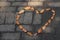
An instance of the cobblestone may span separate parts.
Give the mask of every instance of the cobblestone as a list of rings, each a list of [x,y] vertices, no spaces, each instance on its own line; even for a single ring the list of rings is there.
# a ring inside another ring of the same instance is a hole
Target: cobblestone
[[[27,6],[28,4],[29,6],[32,5],[35,6],[35,5],[39,5],[39,8],[40,8],[40,6],[43,6],[43,3],[40,4],[40,3],[37,3],[35,2],[36,4],[33,4],[33,2],[31,3],[31,2],[28,3],[28,2],[19,2],[19,1],[23,1],[23,0],[0,0],[0,11],[4,13],[0,13],[0,31],[2,33],[2,36],[0,36],[0,40],[2,39],[2,40],[20,40],[20,33],[13,33],[11,31],[15,32],[15,24],[14,23],[15,23],[15,14],[11,12],[16,12],[17,9],[19,11],[21,10],[21,8],[24,8],[22,6]],[[60,26],[60,23],[59,22],[58,23],[55,22],[56,23],[56,25],[54,24],[54,21],[53,24],[51,23],[52,25],[49,26],[55,28],[56,27],[56,30],[54,30],[55,31],[53,35],[52,33],[42,33],[42,34],[38,34],[41,35],[41,36],[38,37],[36,36],[33,38],[33,37],[31,37],[26,34],[22,32],[22,34],[21,34],[21,40],[23,39],[23,40],[60,40],[60,36],[59,35],[60,35],[60,27],[59,27]],[[45,23],[46,20],[48,20],[46,18],[48,18],[49,15],[48,16],[44,14],[45,16],[43,16],[43,17],[41,15],[36,15],[34,16],[34,21],[33,21],[33,24],[42,24]],[[26,14],[23,14],[23,16],[21,16],[21,20],[19,20],[21,23],[28,24],[28,23],[31,23],[31,20],[32,20],[32,15],[31,12],[29,13],[29,12],[26,12]],[[23,25],[28,31],[33,31],[33,32],[36,31],[39,28],[39,26],[36,26],[34,25],[34,26],[31,26],[31,25]],[[60,7],[59,8],[56,8],[56,17],[58,17],[58,18],[55,19],[55,21],[59,21],[59,17],[60,17]],[[17,27],[17,31],[22,31]],[[6,1],[13,1],[13,2],[11,2],[11,4],[10,4],[10,2],[6,2]],[[55,7],[58,7],[59,5],[55,5]],[[42,22],[41,17],[42,17],[43,20],[43,22]],[[11,7],[11,4],[12,4],[12,6],[14,6],[14,7]],[[52,7],[51,5],[53,5],[53,4],[49,4]],[[8,12],[8,13],[5,13],[5,12]],[[7,32],[6,34],[5,32]],[[55,34],[55,32],[57,33]],[[54,35],[56,36],[54,37]],[[40,0],[43,1],[43,0]],[[43,17],[45,17],[43,18]],[[4,23],[6,23],[4,24]],[[32,30],[32,29],[34,29]],[[48,29],[46,31],[48,30]],[[24,0],[25,1],[25,0]],[[35,0],[34,0],[35,1]],[[45,1],[45,0],[44,0]],[[18,2],[17,1],[18,1]],[[48,3],[48,2],[47,2]],[[54,2],[55,3],[55,2]],[[59,4],[59,3],[58,4]],[[54,7],[54,6],[53,6]],[[16,8],[15,7],[16,7]],[[19,7],[19,8],[18,7]],[[20,7],[21,7],[21,8]],[[42,7],[43,8],[43,7]],[[40,9],[39,10],[40,10]],[[46,13],[47,14],[47,13]],[[58,19],[58,20],[57,20]],[[2,32],[3,32],[3,33]],[[11,33],[10,32],[11,32]],[[0,34],[1,35],[1,34]]]

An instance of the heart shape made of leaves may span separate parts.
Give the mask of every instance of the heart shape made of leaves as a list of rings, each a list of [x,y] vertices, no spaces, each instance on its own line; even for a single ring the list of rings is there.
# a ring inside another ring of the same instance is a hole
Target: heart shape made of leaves
[[[20,24],[19,19],[21,17],[21,13],[22,14],[26,11],[24,10],[36,11],[37,14],[44,14],[45,11],[48,11],[46,12],[51,11],[52,12],[52,16],[51,16],[49,20],[48,18],[48,20],[42,27],[38,29],[36,33],[34,33],[34,35],[36,35],[40,33],[42,33],[42,31],[46,29],[46,28],[51,22],[54,18],[56,14],[54,10],[50,8],[43,9],[40,11],[36,10],[32,7],[30,6],[26,6],[28,7],[23,7],[25,8],[18,12],[18,14],[16,16],[16,24],[18,25],[19,29],[31,36],[33,36],[33,33],[34,32],[31,32],[26,29],[21,25],[20,26],[21,22]]]

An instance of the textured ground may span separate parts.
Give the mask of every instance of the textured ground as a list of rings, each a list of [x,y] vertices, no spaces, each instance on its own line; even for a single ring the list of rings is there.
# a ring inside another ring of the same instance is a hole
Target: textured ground
[[[0,40],[60,40],[60,36],[59,35],[60,35],[60,7],[55,7],[55,10],[56,10],[56,16],[55,19],[52,21],[52,23],[48,26],[48,28],[47,27],[45,31],[43,31],[44,33],[41,34],[35,37],[31,37],[26,34],[20,30],[19,30],[18,26],[15,25],[15,20],[17,19],[15,17],[16,17],[16,13],[20,10],[20,11],[22,7],[27,5],[27,2],[28,0],[25,0],[25,1],[24,0],[0,0]],[[23,25],[28,30],[33,32],[36,32],[37,30],[41,25],[43,25],[49,16],[50,14],[47,13],[42,16],[42,15],[37,15],[38,14],[32,13],[32,12],[27,12],[25,14],[22,14],[22,17],[21,18],[20,21],[22,24],[25,24]],[[26,24],[29,24],[29,25],[26,25]],[[31,23],[32,25],[30,25]],[[22,2],[23,2],[23,5]],[[25,1],[27,1],[25,2]],[[47,16],[47,15],[49,15]],[[56,1],[56,0],[55,0]],[[24,2],[23,2],[24,1]],[[39,8],[38,8],[39,9]],[[41,9],[41,8],[40,9]],[[48,31],[47,31],[48,30]]]

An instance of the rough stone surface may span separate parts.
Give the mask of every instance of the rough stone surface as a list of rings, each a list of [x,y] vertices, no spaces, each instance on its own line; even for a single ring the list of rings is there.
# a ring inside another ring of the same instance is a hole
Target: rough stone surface
[[[9,31],[14,31],[15,25],[0,25],[0,32]]]
[[[10,3],[8,2],[0,2],[0,6],[10,6]]]
[[[4,2],[8,0],[0,0],[2,2],[3,1]]]
[[[20,38],[20,33],[3,33],[2,36],[2,40],[19,40],[20,39],[19,36]]]
[[[51,25],[48,25],[48,27],[51,27],[51,28],[46,28],[46,30],[43,31],[43,33],[37,35],[37,36],[33,36],[33,37],[31,37],[26,34],[19,29],[18,26],[15,25],[15,16],[16,16],[16,12],[21,10],[24,6],[28,6],[28,2],[26,2],[26,1],[31,1],[31,2],[34,1],[35,2],[35,1],[39,1],[39,0],[0,0],[0,40],[60,40],[60,19],[59,18],[60,18],[60,7],[59,6],[56,6],[54,5],[54,6],[52,5],[52,6],[54,8],[54,7],[57,7],[55,9],[56,10],[56,18],[53,21],[55,21],[51,23]],[[23,26],[29,31],[32,31],[32,32],[37,32],[38,28],[40,28],[41,26],[42,25],[45,24],[45,22],[47,21],[48,18],[49,18],[49,16],[52,15],[46,12],[43,14],[43,16],[40,15],[37,15],[35,14],[34,18],[32,18],[34,16],[32,15],[33,13],[32,12],[27,12],[24,14],[21,15],[21,19],[19,20],[21,23],[24,24]],[[50,5],[46,4],[49,3],[49,2],[54,1],[52,3],[54,2],[55,3],[55,1],[59,1],[59,0],[40,0],[41,1],[44,3],[44,5],[42,3],[43,7],[42,7],[39,5],[39,7],[36,7],[36,9],[41,10],[41,9]],[[52,29],[54,28],[53,32],[50,32],[50,29],[52,28]],[[28,23],[31,24],[32,21],[32,25],[25,25],[25,24],[28,24]],[[47,3],[42,1],[47,1]],[[32,3],[32,5],[37,5]],[[39,24],[39,25],[36,25],[36,24]],[[35,24],[34,26],[33,24]],[[33,20],[33,23],[32,20]],[[50,1],[48,2],[48,1]],[[25,1],[25,2],[24,1]],[[59,4],[59,3],[58,4]],[[30,5],[29,5],[30,6]],[[50,6],[51,7],[51,6]],[[45,31],[45,32],[44,32]]]
[[[24,24],[31,24],[32,20],[32,14],[34,13],[30,12],[26,12],[24,16]]]
[[[28,25],[24,25],[22,26],[28,30],[28,31],[32,31],[32,26]],[[17,27],[17,31],[22,31],[18,28],[20,27]]]
[[[6,19],[5,23],[8,24],[15,24],[15,14],[13,13],[6,13]]]
[[[20,19],[19,20],[20,23],[24,23],[24,15],[26,14],[22,14]]]
[[[4,23],[5,13],[0,13],[0,24],[3,24]]]
[[[13,5],[11,6],[27,6],[27,2],[15,2],[11,4]]]
[[[9,1],[16,1],[14,0],[6,0]]]
[[[18,10],[19,11],[23,9],[23,7],[19,7]]]
[[[15,9],[17,8],[13,7],[1,7],[0,10],[0,12],[15,12]]]
[[[37,14],[36,13],[34,19],[33,24],[40,24],[41,23],[40,19],[41,21],[41,15]]]
[[[22,33],[22,37],[25,39],[22,40],[26,39],[24,40],[44,40],[42,38],[42,34],[37,36],[34,36],[32,37],[26,34]]]
[[[51,34],[47,33],[49,34],[43,34],[42,39],[45,40],[55,40],[54,35],[55,34]]]
[[[27,2],[27,0],[15,0],[18,1],[23,2]]]

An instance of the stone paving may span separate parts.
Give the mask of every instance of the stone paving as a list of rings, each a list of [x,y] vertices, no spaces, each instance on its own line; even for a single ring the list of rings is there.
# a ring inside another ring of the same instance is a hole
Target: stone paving
[[[26,34],[19,29],[18,26],[15,24],[16,18],[15,17],[16,17],[16,13],[22,9],[23,7],[28,5],[28,0],[0,0],[0,40],[60,40],[60,38],[59,38],[60,36],[59,35],[60,35],[60,7],[55,7],[55,10],[56,10],[56,16],[55,19],[52,21],[52,23],[48,26],[48,28],[46,28],[46,30],[43,30],[43,33],[36,36],[36,37],[31,37]],[[23,25],[28,31],[37,32],[37,29],[40,27],[47,21],[47,18],[49,17],[49,15],[51,15],[51,14],[48,14],[46,13],[46,14],[44,14],[44,16],[38,14],[38,15],[35,13],[34,14],[32,12],[25,12],[26,13],[21,15],[21,19],[19,19],[20,22],[25,25]],[[27,25],[27,24],[33,24],[33,25]],[[41,10],[41,8],[37,8]],[[34,18],[33,18],[33,15],[34,15]],[[47,17],[46,15],[48,15]],[[34,21],[32,22],[32,20]],[[44,0],[43,0],[44,1]],[[55,0],[56,1],[56,0]],[[48,31],[47,31],[48,30]]]

